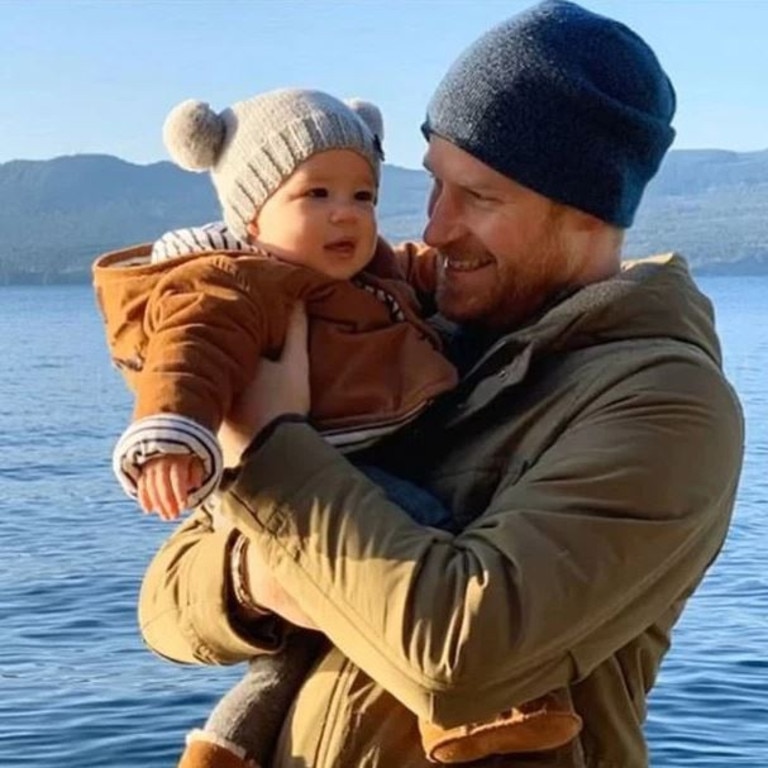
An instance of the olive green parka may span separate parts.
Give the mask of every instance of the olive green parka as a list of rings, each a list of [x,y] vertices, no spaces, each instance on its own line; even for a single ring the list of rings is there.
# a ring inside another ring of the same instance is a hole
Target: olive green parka
[[[308,425],[283,423],[246,461],[213,516],[199,509],[168,541],[147,570],[140,602],[140,625],[147,643],[161,655],[183,662],[232,664],[271,647],[267,635],[247,631],[231,619],[228,553],[240,530],[258,546],[280,582],[335,645],[305,684],[284,727],[273,762],[274,768],[427,768],[416,729],[416,715],[446,726],[480,720],[553,689],[567,687],[585,726],[578,741],[554,753],[488,759],[477,766],[641,768],[649,764],[643,729],[647,699],[681,610],[723,545],[732,512],[743,453],[743,425],[739,402],[723,374],[711,304],[695,287],[683,258],[672,255],[629,265],[617,277],[579,289],[525,326],[499,337],[421,422],[380,450],[379,459],[430,489],[450,507],[463,530],[457,535],[418,526]]]

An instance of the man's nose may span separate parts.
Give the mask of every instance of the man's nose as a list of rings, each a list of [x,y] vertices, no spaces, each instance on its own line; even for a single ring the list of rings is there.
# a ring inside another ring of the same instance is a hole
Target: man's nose
[[[423,234],[423,240],[430,246],[439,248],[456,241],[463,234],[463,227],[459,214],[454,203],[444,190],[433,190],[430,197],[428,207],[428,214],[429,218]]]

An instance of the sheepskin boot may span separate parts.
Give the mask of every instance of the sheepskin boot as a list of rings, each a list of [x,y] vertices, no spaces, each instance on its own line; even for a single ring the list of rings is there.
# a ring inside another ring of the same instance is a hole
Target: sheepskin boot
[[[259,768],[258,764],[247,758],[244,751],[236,745],[205,731],[196,730],[187,735],[185,749],[176,768]]]

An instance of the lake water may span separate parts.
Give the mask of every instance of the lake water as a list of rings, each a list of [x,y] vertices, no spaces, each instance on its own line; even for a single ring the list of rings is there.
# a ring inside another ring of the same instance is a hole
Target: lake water
[[[213,701],[239,674],[238,670],[175,666],[152,655],[141,644],[135,621],[136,590],[148,558],[171,529],[154,518],[144,518],[120,492],[110,472],[109,459],[114,440],[126,424],[130,400],[119,376],[108,363],[101,325],[88,286],[0,288],[0,635],[0,767],[32,766],[66,768],[172,768],[186,731],[201,721]],[[648,726],[653,768],[727,768],[768,766],[768,386],[768,278],[704,278],[700,282],[715,301],[729,376],[742,397],[747,417],[747,456],[734,524],[726,548],[684,615],[652,699]]]

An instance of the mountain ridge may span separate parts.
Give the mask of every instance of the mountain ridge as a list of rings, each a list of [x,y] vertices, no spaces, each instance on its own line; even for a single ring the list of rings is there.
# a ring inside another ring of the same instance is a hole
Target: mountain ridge
[[[218,218],[218,208],[208,173],[187,173],[166,160],[139,165],[108,154],[74,154],[43,160],[12,160],[0,164],[0,230],[4,235],[0,244],[0,284],[89,281],[91,261],[100,253],[154,238],[171,228],[202,223]],[[768,150],[747,152],[703,148],[699,150],[672,150],[648,188],[634,225],[627,233],[625,251],[628,257],[673,250],[683,253],[698,273],[751,274],[768,272]],[[426,218],[425,209],[430,180],[424,171],[385,164],[383,168],[379,212],[381,233],[393,240],[419,238]]]

